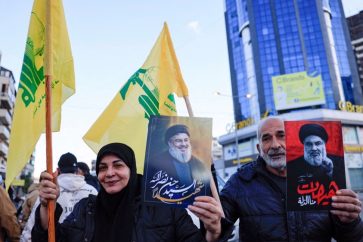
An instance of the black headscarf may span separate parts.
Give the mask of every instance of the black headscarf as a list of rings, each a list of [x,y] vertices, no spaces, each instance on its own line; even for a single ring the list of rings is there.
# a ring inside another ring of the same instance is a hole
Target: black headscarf
[[[130,169],[130,178],[126,187],[116,194],[108,194],[102,186],[97,197],[95,217],[95,235],[94,242],[114,242],[122,240],[123,241],[132,241],[132,236],[134,221],[134,215],[135,209],[134,202],[138,186],[137,182],[136,163],[134,152],[129,146],[121,143],[112,143],[102,147],[98,153],[96,163],[96,174],[98,175],[100,162],[104,156],[112,154],[120,158]]]

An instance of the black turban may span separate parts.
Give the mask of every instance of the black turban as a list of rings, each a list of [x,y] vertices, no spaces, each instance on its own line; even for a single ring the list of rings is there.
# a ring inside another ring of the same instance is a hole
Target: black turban
[[[181,124],[177,124],[177,125],[172,126],[168,128],[165,134],[165,142],[168,143],[169,139],[173,136],[179,133],[184,133],[188,135],[190,138],[189,128],[185,125]]]
[[[304,144],[304,142],[305,138],[311,135],[319,136],[322,140],[326,143],[328,139],[328,135],[325,129],[321,125],[313,123],[308,123],[310,124],[305,124],[302,126],[301,127],[299,133],[299,138],[302,144]]]

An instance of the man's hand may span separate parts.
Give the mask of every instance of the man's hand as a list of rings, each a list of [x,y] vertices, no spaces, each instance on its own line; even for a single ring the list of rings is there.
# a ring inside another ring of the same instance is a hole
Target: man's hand
[[[59,188],[58,186],[53,180],[56,175],[54,176],[46,172],[42,172],[40,176],[40,181],[39,196],[41,204],[43,207],[47,207],[48,201],[51,200],[55,200],[58,198],[59,194]]]
[[[362,208],[362,204],[359,199],[357,194],[351,190],[349,189],[342,189],[337,191],[335,196],[332,197],[332,206],[335,210],[331,210],[331,213],[337,216],[341,222],[345,223],[349,223],[354,221],[354,220],[358,218]]]
[[[322,165],[328,176],[331,177],[333,176],[333,167],[334,169],[333,161],[329,158],[326,156],[323,160]]]
[[[207,241],[216,241],[221,233],[221,219],[223,215],[223,210],[219,202],[215,198],[207,196],[200,196],[195,198],[193,205],[188,205],[188,209],[192,212],[203,222],[204,226],[207,231],[206,238]]]

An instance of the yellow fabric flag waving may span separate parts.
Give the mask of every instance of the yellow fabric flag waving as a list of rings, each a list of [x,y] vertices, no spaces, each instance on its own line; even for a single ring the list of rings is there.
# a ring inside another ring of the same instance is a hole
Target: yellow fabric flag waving
[[[45,74],[52,76],[52,131],[59,131],[61,116],[61,106],[63,102],[75,92],[74,70],[70,44],[61,0],[52,0],[50,9],[51,13],[51,34],[52,48],[48,54],[45,50],[46,26],[46,4],[48,0],[35,0],[33,6],[30,21],[29,29],[18,91],[16,99],[10,139],[9,149],[7,162],[6,181],[6,185],[9,186],[13,180],[20,172],[28,161],[41,134],[45,129]],[[51,60],[53,73],[45,73],[44,65],[44,58],[47,54]]]
[[[156,42],[147,59],[140,69],[137,70],[120,90],[105,110],[88,131],[83,138],[93,151],[97,153],[100,148],[104,145],[113,142],[121,142],[127,144],[134,150],[136,157],[138,173],[142,173],[144,163],[148,122],[150,115],[164,115],[173,116],[177,115],[173,92],[180,97],[188,95],[188,90],[183,80],[168,29],[166,22],[163,29]]]

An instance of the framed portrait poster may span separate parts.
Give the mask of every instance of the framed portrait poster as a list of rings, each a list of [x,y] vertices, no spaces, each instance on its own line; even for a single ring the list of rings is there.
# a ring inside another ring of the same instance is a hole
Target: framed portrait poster
[[[340,122],[332,121],[285,121],[286,143],[287,175],[287,208],[289,211],[304,210],[329,210],[331,207],[331,199],[335,194],[337,190],[346,188],[346,183],[344,157],[344,152],[342,138],[342,127]]]
[[[211,162],[212,120],[208,118],[182,117],[175,116],[171,117],[167,116],[152,116],[149,121],[147,143],[144,170],[144,202],[160,205],[164,204],[181,207],[185,207],[193,203],[195,196],[209,195],[211,174],[210,172]]]

